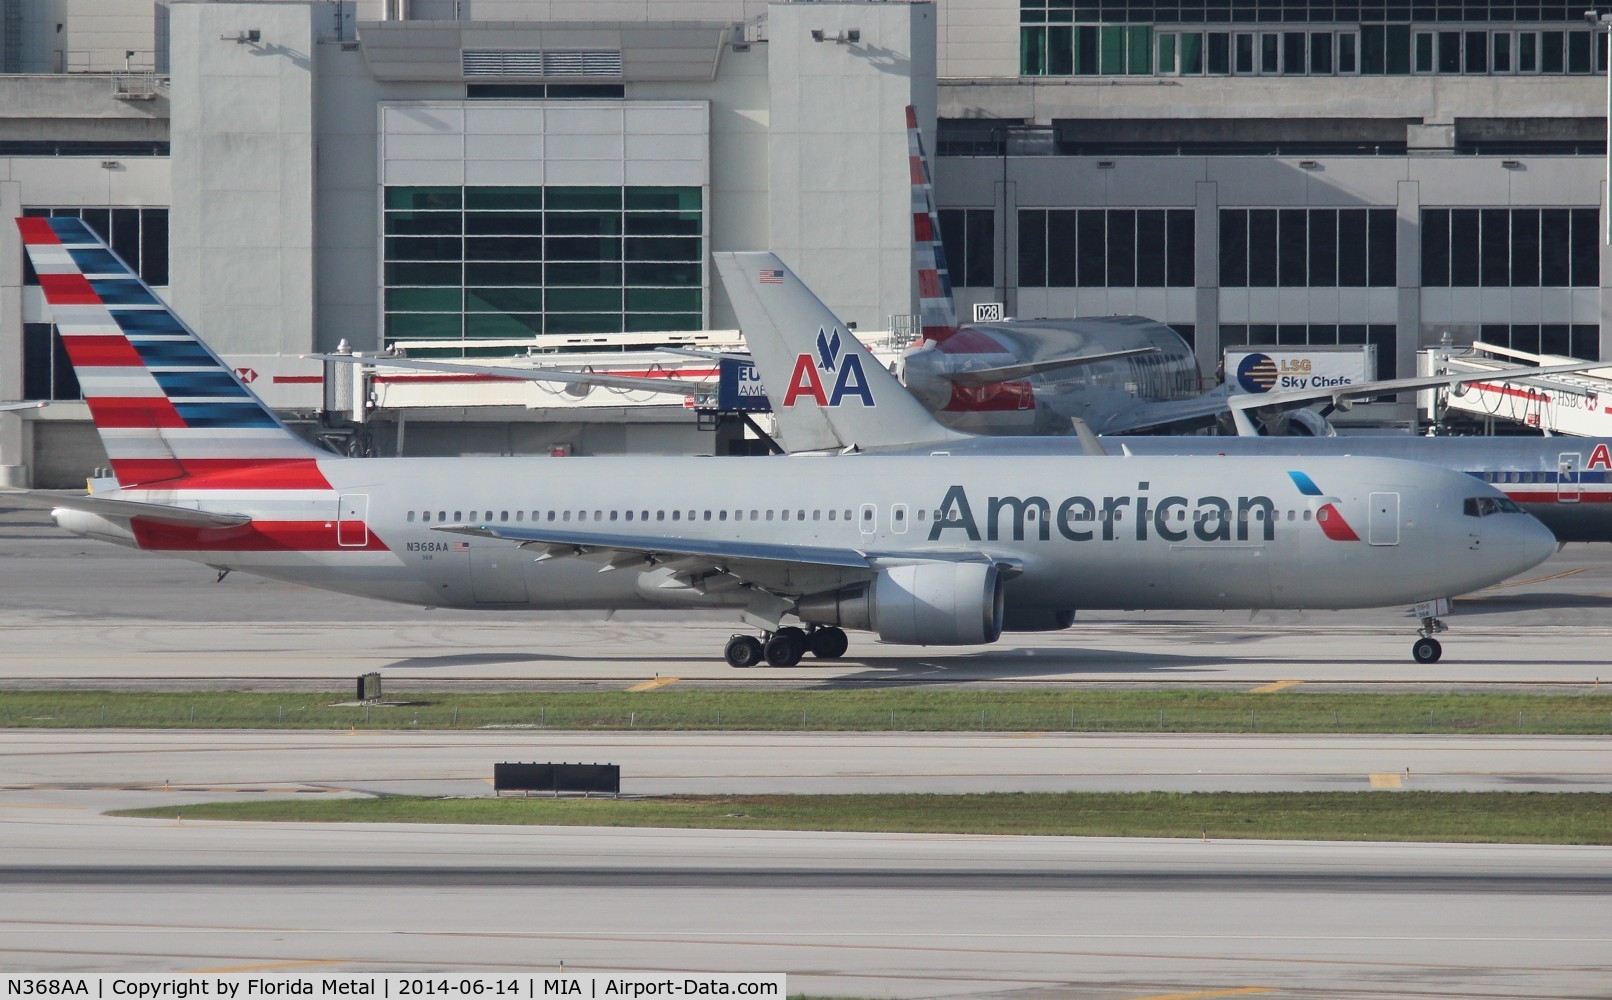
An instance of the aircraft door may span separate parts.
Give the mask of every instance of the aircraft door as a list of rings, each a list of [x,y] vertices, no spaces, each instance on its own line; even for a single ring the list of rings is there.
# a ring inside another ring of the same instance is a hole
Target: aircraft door
[[[876,533],[877,525],[876,506],[872,504],[862,504],[858,516],[858,528],[864,538],[872,537]]]
[[[338,547],[365,547],[368,543],[367,513],[369,496],[361,494],[345,494],[338,497],[338,515],[336,527]]]
[[[1368,517],[1368,535],[1370,544],[1376,546],[1390,546],[1399,544],[1400,525],[1399,496],[1397,492],[1370,493]]]
[[[1573,452],[1559,453],[1558,464],[1557,501],[1563,503],[1577,503],[1580,499],[1580,454]]]

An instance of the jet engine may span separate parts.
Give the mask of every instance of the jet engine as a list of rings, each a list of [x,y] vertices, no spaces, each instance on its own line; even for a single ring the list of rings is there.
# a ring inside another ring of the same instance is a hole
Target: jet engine
[[[879,573],[870,583],[801,599],[795,613],[805,622],[874,631],[882,641],[919,645],[954,645],[994,643],[1000,636],[1004,620],[1004,599],[1001,575],[994,565],[982,563],[932,563],[892,567]]]

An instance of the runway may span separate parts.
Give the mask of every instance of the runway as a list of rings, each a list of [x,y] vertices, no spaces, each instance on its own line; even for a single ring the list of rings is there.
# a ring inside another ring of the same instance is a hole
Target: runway
[[[149,792],[167,786],[198,792],[247,790],[254,795],[305,791],[454,796],[486,796],[493,762],[514,760],[562,760],[621,764],[624,793],[645,795],[721,793],[743,794],[956,793],[1000,791],[1364,791],[1391,774],[1397,787],[1426,791],[1612,791],[1612,741],[1604,737],[1359,736],[1199,734],[1081,734],[588,732],[277,732],[0,730],[0,794],[84,790]]]
[[[1415,624],[1402,611],[1095,613],[1078,617],[1076,627],[1060,633],[1010,634],[993,647],[925,648],[882,645],[859,636],[844,661],[806,661],[796,668],[736,671],[721,660],[721,646],[737,626],[729,617],[673,612],[640,614],[629,620],[600,621],[601,615],[432,611],[351,598],[234,574],[222,581],[207,567],[66,536],[35,512],[0,512],[0,555],[12,582],[0,603],[0,686],[345,688],[359,672],[380,671],[388,684],[553,687],[622,686],[660,674],[703,686],[729,684],[834,687],[901,684],[1251,685],[1293,679],[1314,683],[1421,685],[1439,687],[1548,685],[1593,688],[1602,677],[1612,684],[1612,546],[1573,545],[1528,575],[1457,603],[1440,663],[1418,666],[1409,658]]]
[[[9,903],[0,923],[0,963],[29,971],[477,971],[566,969],[573,971],[787,971],[791,993],[848,996],[1188,997],[1251,994],[1273,997],[1603,997],[1612,975],[1612,849],[1185,841],[586,829],[280,825],[118,820],[65,807],[16,811],[1,827],[0,889]]]

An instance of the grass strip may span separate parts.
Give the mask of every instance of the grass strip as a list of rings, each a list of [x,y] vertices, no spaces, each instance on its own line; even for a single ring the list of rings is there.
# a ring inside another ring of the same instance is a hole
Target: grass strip
[[[388,693],[389,704],[364,706],[328,692],[250,692],[0,691],[0,728],[412,729],[473,730],[477,729],[1072,732],[1377,733],[1597,735],[1612,733],[1612,693],[1536,694],[1500,693],[1329,693],[1293,688],[1270,694],[1189,689],[1113,690],[888,689],[811,691],[678,689],[674,687],[642,692]]]
[[[1472,793],[1363,791],[1312,793],[1046,793],[807,795],[705,795],[623,799],[486,798],[478,799],[393,796],[369,799],[276,800],[214,803],[120,811],[119,816],[264,821],[486,824],[1021,835],[1245,839],[1574,844],[1612,844],[1612,793]]]

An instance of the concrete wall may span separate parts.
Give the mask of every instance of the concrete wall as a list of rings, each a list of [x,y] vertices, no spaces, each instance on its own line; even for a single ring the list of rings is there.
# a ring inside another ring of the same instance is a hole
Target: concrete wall
[[[819,290],[841,319],[867,329],[884,329],[890,316],[915,312],[910,184],[904,108],[915,105],[921,123],[933,126],[935,10],[928,4],[813,3],[776,5],[769,9],[770,132],[769,136],[770,246],[812,287]],[[832,38],[856,28],[861,34],[857,43],[836,43]],[[813,41],[813,30],[823,31],[825,41]]]
[[[171,218],[171,297],[174,305],[220,353],[306,353],[314,347],[314,221],[317,216],[314,155],[315,41],[312,8],[304,4],[269,3],[174,5],[172,163],[174,188],[187,194],[174,202]],[[252,28],[262,33],[257,43],[241,43],[223,38]]]

